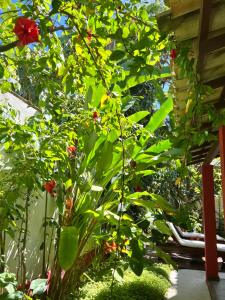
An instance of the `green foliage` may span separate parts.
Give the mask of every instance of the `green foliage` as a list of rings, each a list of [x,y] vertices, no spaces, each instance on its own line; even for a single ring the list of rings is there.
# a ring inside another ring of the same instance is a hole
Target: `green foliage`
[[[22,124],[17,122],[15,110],[1,108],[0,123],[0,141],[6,158],[1,169],[1,177],[5,177],[0,186],[2,193],[0,205],[3,218],[0,224],[2,232],[10,232],[11,226],[18,227],[17,222],[25,219],[26,206],[18,207],[18,198],[42,190],[47,182],[54,180],[56,184],[52,193],[46,189],[49,198],[55,198],[55,206],[58,216],[53,233],[55,240],[55,256],[50,289],[50,297],[66,297],[71,283],[66,281],[69,277],[79,281],[79,276],[89,267],[97,252],[101,256],[107,241],[115,244],[112,255],[117,258],[123,255],[125,261],[129,261],[132,269],[136,274],[141,275],[143,268],[144,243],[154,246],[148,240],[147,233],[126,213],[132,205],[140,206],[148,216],[165,211],[174,213],[166,199],[150,192],[134,193],[134,182],[155,172],[159,164],[166,163],[171,158],[163,153],[171,148],[168,140],[155,139],[154,135],[166,121],[168,114],[172,111],[173,105],[171,98],[162,90],[161,79],[170,76],[170,71],[160,58],[167,48],[168,41],[160,36],[153,12],[156,5],[149,4],[141,5],[139,0],[129,2],[119,1],[43,1],[38,0],[31,2],[5,1],[1,11],[0,48],[0,91],[4,92],[12,90],[17,92],[35,105],[37,113]],[[15,44],[6,52],[3,47],[16,40],[13,30],[16,18],[21,15],[33,19],[39,26],[41,43],[19,47]],[[128,116],[128,111],[139,96],[131,93],[138,84],[146,85],[150,83],[157,91],[157,108],[150,112],[148,107]],[[167,230],[163,221],[149,224],[164,232]],[[67,271],[60,285],[57,281],[61,275],[61,269]],[[119,265],[115,273],[118,278],[121,274]],[[76,148],[75,152],[68,150],[71,146]],[[45,218],[44,227],[49,226]],[[124,240],[129,241],[124,246]]]
[[[164,299],[165,292],[166,292],[170,285],[168,277],[170,269],[164,265],[154,265],[146,269],[145,269],[140,277],[135,276],[131,271],[127,270],[124,275],[124,281],[120,284],[117,283],[113,290],[113,299],[124,300],[130,299],[137,300],[141,298],[147,300],[149,299],[160,300]],[[110,280],[106,277],[101,280],[103,281],[90,282],[85,285],[81,290],[81,294],[79,299],[86,300],[105,300],[110,298]]]
[[[59,262],[62,268],[62,269],[67,270],[72,267],[76,257],[78,248],[78,233],[76,227],[70,226],[66,226],[68,227],[62,227],[61,232],[60,238],[58,255],[59,257]]]

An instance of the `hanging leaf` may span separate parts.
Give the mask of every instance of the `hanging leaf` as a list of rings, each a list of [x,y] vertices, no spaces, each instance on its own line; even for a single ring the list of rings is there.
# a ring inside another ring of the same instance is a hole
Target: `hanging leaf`
[[[59,243],[59,249],[58,256],[60,265],[62,269],[67,270],[71,268],[73,264],[76,257],[78,245],[78,233],[76,228],[72,226],[66,226],[68,227],[63,227],[61,231]]]
[[[164,220],[156,220],[154,223],[154,224],[161,233],[165,234],[170,236],[171,234],[171,232],[169,228]]]
[[[131,268],[136,275],[139,276],[142,274],[144,266],[143,256],[144,254],[144,250],[143,245],[141,241],[136,239],[133,239],[130,241],[130,245],[132,250],[132,254],[129,262]]]
[[[155,112],[148,123],[145,128],[146,129],[152,133],[158,128],[165,119],[169,113],[170,112],[172,111],[173,107],[173,102],[172,98],[168,98],[161,106],[159,110]]]
[[[161,196],[153,193],[150,194],[150,195],[153,200],[155,200],[159,208],[161,208],[163,210],[171,212],[174,212],[174,210],[170,204]]]
[[[122,50],[115,50],[111,53],[110,58],[110,60],[115,61],[117,61],[121,59],[125,56],[126,52]]]

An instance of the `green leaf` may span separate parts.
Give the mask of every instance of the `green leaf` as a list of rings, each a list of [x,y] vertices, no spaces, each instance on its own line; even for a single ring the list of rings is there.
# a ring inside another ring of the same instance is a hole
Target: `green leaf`
[[[148,115],[149,115],[149,112],[147,111],[141,111],[137,112],[132,115],[131,115],[127,118],[129,122],[134,123],[134,122],[138,122],[144,118]]]
[[[0,63],[0,79],[3,78],[4,74],[4,68]]]
[[[103,191],[103,187],[94,185],[92,185],[91,190],[94,191],[98,192]]]
[[[67,270],[71,268],[73,264],[77,254],[78,244],[78,233],[76,227],[72,226],[66,226],[68,227],[63,226],[61,230],[59,245],[59,249],[58,256],[60,265],[62,269]]]
[[[142,191],[144,192],[136,192],[127,196],[126,195],[126,199],[138,199],[142,197],[143,196],[148,196],[151,194],[146,191]]]
[[[170,236],[171,234],[171,232],[169,228],[164,220],[156,220],[154,223],[154,224],[161,233],[165,234]]]
[[[159,142],[158,143],[151,146],[146,150],[144,151],[147,152],[154,153],[158,154],[166,150],[170,149],[171,145],[172,145],[169,139],[166,139],[168,140],[164,140]]]
[[[31,282],[30,289],[33,290],[32,294],[35,295],[40,295],[44,294],[45,290],[46,292],[47,286],[47,279],[36,279]]]
[[[125,56],[126,52],[122,50],[115,50],[111,53],[110,58],[110,60],[115,61],[117,61],[121,59]]]
[[[113,275],[116,281],[120,282],[120,283],[124,282],[123,276],[124,274],[123,275],[123,270],[120,268],[116,268],[118,269],[113,269]]]
[[[129,260],[130,266],[131,268],[136,275],[139,276],[141,275],[143,271],[144,265],[143,259],[144,251],[143,245],[141,241],[136,239],[132,239],[130,242],[131,250],[132,248],[132,253],[130,261]]]
[[[141,206],[146,208],[150,210],[153,210],[151,209],[155,208],[155,203],[153,201],[147,200],[137,199],[139,200],[134,200],[133,203],[134,204],[138,206]]]
[[[172,111],[173,107],[173,102],[172,98],[168,98],[161,106],[159,110],[156,112],[154,114],[151,118],[147,125],[146,125],[145,129],[146,129],[152,133],[157,129],[158,129],[161,124],[165,119],[169,113],[170,112]]]
[[[59,8],[61,4],[61,0],[52,0],[52,8],[51,15],[57,13]]]
[[[71,187],[73,183],[72,184],[72,179],[68,179],[65,183],[65,188],[66,190]]]
[[[152,170],[141,170],[143,171],[138,171],[134,173],[137,175],[142,175],[144,178],[144,176],[148,176],[153,174],[156,172]]]
[[[161,208],[163,210],[171,212],[174,212],[174,210],[171,205],[170,205],[168,201],[165,200],[162,196],[152,193],[150,195],[153,200],[155,200],[159,208]]]

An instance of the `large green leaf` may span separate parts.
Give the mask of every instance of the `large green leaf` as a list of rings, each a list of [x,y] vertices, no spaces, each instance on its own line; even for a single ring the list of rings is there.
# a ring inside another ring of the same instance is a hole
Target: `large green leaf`
[[[169,139],[166,139],[168,140],[164,140],[159,142],[158,143],[151,146],[146,150],[145,151],[145,152],[154,153],[158,154],[169,149],[170,149],[171,145],[172,145]]]
[[[163,210],[170,212],[174,212],[174,210],[171,205],[170,205],[168,201],[165,200],[162,196],[152,193],[150,195],[152,199],[156,201],[158,207],[162,209]]]
[[[172,98],[168,98],[161,106],[159,110],[155,112],[148,123],[145,128],[146,129],[152,133],[157,129],[159,128],[159,127],[165,119],[169,113],[170,112],[172,111],[173,107],[173,102]]]
[[[131,123],[138,122],[144,118],[148,115],[149,115],[149,112],[147,111],[140,111],[138,112],[137,112],[131,115],[127,118]]]
[[[134,239],[133,238],[130,242],[130,245],[132,250],[132,254],[129,262],[131,268],[136,275],[139,276],[142,274],[144,266],[143,258],[144,252],[143,244],[140,240]]]
[[[78,246],[78,233],[76,227],[70,226],[66,226],[68,227],[62,227],[60,236],[58,257],[60,265],[62,269],[67,270],[71,268],[73,264],[77,254]]]

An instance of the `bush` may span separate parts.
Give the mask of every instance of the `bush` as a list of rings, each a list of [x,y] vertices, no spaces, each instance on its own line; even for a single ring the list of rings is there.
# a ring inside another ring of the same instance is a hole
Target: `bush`
[[[104,277],[101,281],[95,282],[90,282],[83,286],[79,299],[86,300],[110,300],[108,299],[117,300],[163,300],[166,292],[170,285],[169,279],[169,275],[170,268],[165,265],[158,264],[149,267],[145,269],[140,277],[136,276],[131,270],[127,270],[124,275],[124,283],[118,283],[114,285],[112,297],[111,296],[111,291],[110,287],[111,283],[111,279],[108,277]]]

